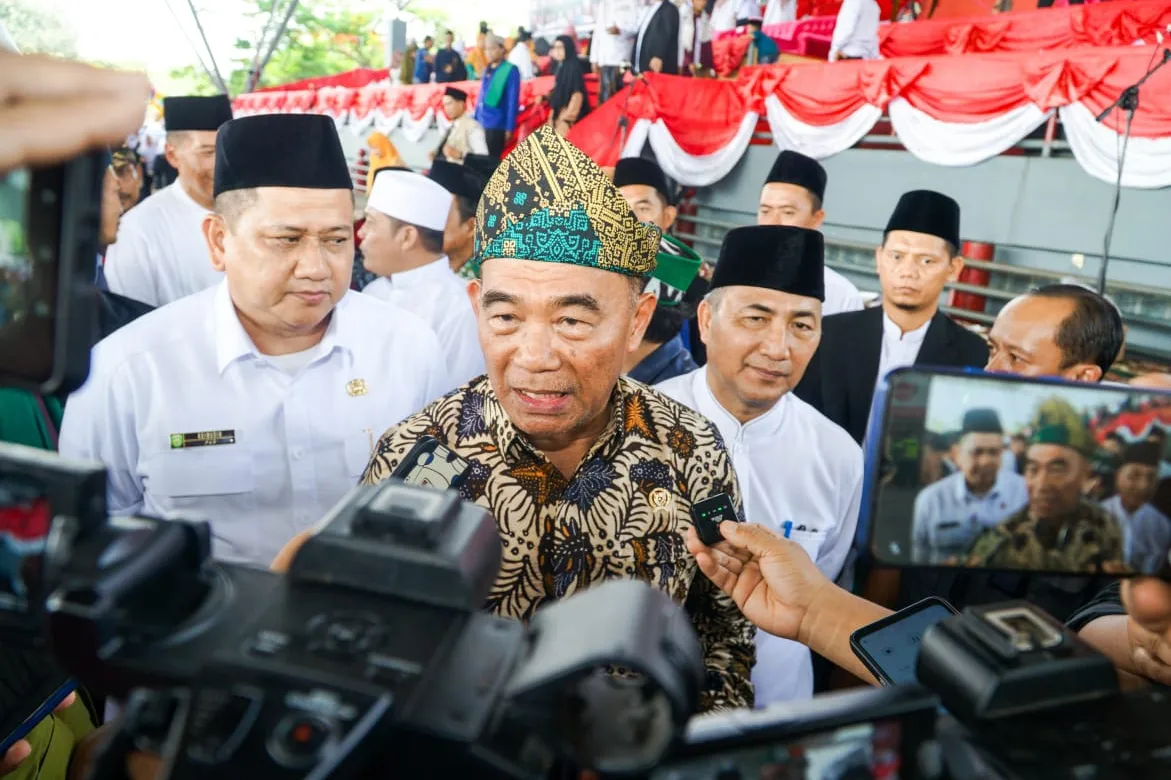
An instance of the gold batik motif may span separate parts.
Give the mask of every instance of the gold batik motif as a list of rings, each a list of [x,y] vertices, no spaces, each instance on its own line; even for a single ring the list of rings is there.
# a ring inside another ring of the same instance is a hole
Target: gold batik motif
[[[387,478],[422,435],[433,435],[472,465],[461,489],[464,498],[493,512],[503,544],[502,565],[487,605],[495,614],[528,621],[540,606],[608,579],[641,579],[666,592],[689,612],[703,648],[708,680],[701,702],[703,709],[749,707],[754,703],[750,672],[754,662],[754,629],[733,603],[701,574],[683,542],[692,503],[726,492],[740,511],[740,495],[729,456],[712,422],[644,385],[622,377],[614,393],[610,423],[568,481],[507,418],[486,377],[480,377],[383,434],[362,480],[369,485]]]
[[[507,258],[572,264],[603,269],[633,276],[648,276],[654,269],[661,231],[649,223],[640,223],[628,204],[601,169],[575,146],[546,126],[541,126],[506,157],[489,180],[476,212],[475,256],[479,260]]]

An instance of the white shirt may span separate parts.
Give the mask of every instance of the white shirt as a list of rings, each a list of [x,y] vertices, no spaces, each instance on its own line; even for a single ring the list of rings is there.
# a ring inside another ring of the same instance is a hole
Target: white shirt
[[[897,368],[910,366],[914,364],[932,320],[928,321],[916,330],[905,333],[883,312],[883,334],[879,367],[876,386],[884,379],[889,372]]]
[[[485,363],[479,340],[478,329],[475,313],[467,296],[467,281],[451,271],[448,258],[443,256],[437,260],[418,268],[377,279],[363,289],[363,293],[393,304],[414,314],[425,321],[438,337],[443,359],[450,370],[450,385],[445,392],[485,373]]]
[[[878,31],[880,19],[880,10],[875,0],[844,0],[837,16],[831,44],[830,58],[831,62],[841,56],[867,59],[879,59]]]
[[[638,32],[639,13],[636,3],[631,0],[601,0],[598,6],[594,35],[590,47],[590,62],[601,67],[619,67],[630,63],[633,49],[634,39]],[[607,31],[611,26],[619,28],[619,34],[611,34]]]
[[[991,490],[980,497],[970,493],[963,472],[956,472],[921,490],[915,500],[912,530],[912,561],[917,564],[941,564],[950,557],[966,555],[980,532],[998,524],[1028,504],[1028,494],[1024,478],[1014,472],[1000,470]]]
[[[213,286],[223,279],[223,273],[213,270],[201,225],[209,211],[195,202],[177,181],[142,201],[125,214],[119,224],[116,243],[108,249],[104,269],[110,291],[158,307]]]
[[[225,283],[146,314],[95,346],[89,380],[69,398],[59,439],[63,456],[101,461],[108,469],[108,509],[113,516],[137,514],[210,521],[214,540],[213,553],[218,559],[266,566],[294,534],[311,527],[358,483],[380,434],[444,393],[447,375],[434,333],[414,315],[352,291],[340,300],[310,363],[293,376],[258,351],[242,327]],[[184,440],[219,433],[219,444],[183,447]]]
[[[737,0],[717,0],[712,12],[711,18],[712,28],[715,33],[730,31],[735,29],[737,18],[736,14],[737,8]]]
[[[737,20],[762,20],[761,6],[759,0],[739,0],[737,7]]]
[[[797,4],[796,0],[768,0],[763,20],[763,26],[767,26],[796,20],[797,16]]]
[[[530,51],[527,44],[522,42],[517,42],[508,55],[508,61],[518,68],[521,81],[533,79],[534,75],[533,64]]]
[[[1125,562],[1137,571],[1147,574],[1154,574],[1168,559],[1168,554],[1171,549],[1171,520],[1149,503],[1143,505],[1132,515],[1125,510],[1118,494],[1102,502],[1101,506],[1113,515],[1118,521],[1124,537]]]
[[[745,521],[771,526],[802,546],[828,579],[838,578],[854,540],[862,492],[863,452],[847,433],[790,392],[765,414],[743,425],[720,405],[710,390],[706,367],[656,385],[660,391],[714,421],[726,444],[743,494]],[[757,661],[752,674],[758,707],[812,696],[812,662],[807,648],[797,643],[757,631]]]
[[[822,306],[822,316],[860,310],[864,308],[861,295],[856,286],[840,273],[826,266],[824,270],[825,299]]]

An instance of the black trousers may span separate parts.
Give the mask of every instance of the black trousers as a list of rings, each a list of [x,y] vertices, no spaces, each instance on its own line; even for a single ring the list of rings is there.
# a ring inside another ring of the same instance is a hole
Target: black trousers
[[[600,68],[599,79],[599,90],[598,104],[599,106],[619,91],[622,87],[622,82],[623,68],[616,66],[604,66]]]
[[[506,131],[502,130],[485,129],[485,139],[489,155],[498,159],[502,159],[506,141]]]

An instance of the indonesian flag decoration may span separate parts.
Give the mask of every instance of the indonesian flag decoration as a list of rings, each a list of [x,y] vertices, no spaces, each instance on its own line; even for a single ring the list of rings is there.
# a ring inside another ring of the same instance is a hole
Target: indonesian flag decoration
[[[569,138],[603,166],[613,165],[619,157],[636,155],[649,143],[665,172],[684,186],[707,186],[727,174],[747,149],[759,118],[765,117],[776,145],[821,159],[858,144],[886,112],[897,136],[909,153],[939,166],[968,166],[996,156],[1019,142],[1057,112],[1077,162],[1091,175],[1113,184],[1117,176],[1119,137],[1125,126],[1125,113],[1116,111],[1102,124],[1094,118],[1142,75],[1163,50],[1148,45],[1101,49],[1075,49],[1035,54],[1020,53],[902,58],[891,60],[791,64],[744,69],[735,81],[690,79],[651,74],[573,127]],[[1126,187],[1157,188],[1171,186],[1171,67],[1147,80],[1134,122],[1122,180]],[[623,117],[628,129],[623,135],[614,131]]]

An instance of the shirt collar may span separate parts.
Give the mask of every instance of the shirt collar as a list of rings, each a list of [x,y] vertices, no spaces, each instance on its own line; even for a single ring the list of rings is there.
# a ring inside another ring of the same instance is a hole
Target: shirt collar
[[[408,271],[398,272],[387,278],[392,287],[396,289],[405,289],[431,281],[444,278],[445,274],[451,273],[447,255],[443,255],[436,260]]]
[[[183,187],[181,182],[177,178],[170,186],[174,188],[175,197],[185,205],[193,209],[197,209],[206,213],[210,213],[210,211],[200,204],[195,201],[186,191]]]
[[[249,357],[262,360],[266,357],[260,353],[242,326],[230,294],[226,278],[216,288],[213,305],[213,322],[217,367],[217,371],[222,375],[229,365],[239,359]],[[334,308],[322,340],[317,346],[317,360],[332,353],[336,349],[350,351],[346,345],[356,343],[363,335],[356,332],[354,318],[346,315],[355,293],[347,292]]]
[[[677,335],[670,340],[662,344],[649,354],[636,366],[628,373],[631,378],[644,383],[649,384],[677,359],[680,354],[687,349],[683,346],[681,335]]]
[[[772,431],[779,428],[785,416],[785,411],[791,403],[790,392],[781,397],[776,404],[764,414],[744,424],[722,406],[716,398],[710,387],[708,375],[708,365],[693,373],[695,385],[693,390],[699,412],[717,424],[718,429],[736,432],[743,430],[753,430]]]
[[[933,319],[930,319],[920,327],[904,334],[898,325],[894,323],[884,311],[883,316],[883,325],[884,339],[888,341],[900,342],[909,345],[922,343]]]
[[[487,377],[480,380],[484,407],[484,419],[505,461],[515,463],[534,457],[546,459],[525,434],[517,429],[500,403]],[[626,418],[625,407],[631,388],[627,386],[628,379],[621,377],[611,396],[610,405],[612,413],[606,428],[590,448],[582,462],[587,461],[600,454],[604,459],[609,460],[617,456],[623,444]]]

